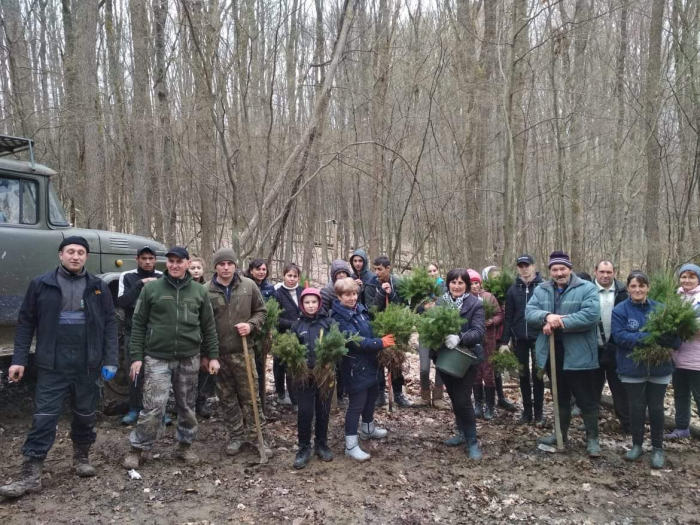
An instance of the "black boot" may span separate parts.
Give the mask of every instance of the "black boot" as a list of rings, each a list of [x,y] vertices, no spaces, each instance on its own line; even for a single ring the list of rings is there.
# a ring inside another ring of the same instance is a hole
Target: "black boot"
[[[531,404],[525,404],[520,419],[518,420],[518,424],[525,425],[529,425],[533,420],[533,408]]]
[[[489,421],[493,419],[495,409],[496,387],[486,387],[485,390],[486,407],[483,416],[485,420]]]
[[[25,457],[22,467],[20,478],[12,483],[0,487],[0,496],[7,498],[18,498],[28,492],[38,492],[42,490],[41,477],[44,460],[30,457]]]
[[[503,386],[502,376],[499,374],[495,374],[496,391],[498,400],[497,405],[499,408],[503,409],[508,412],[517,412],[517,407],[505,397]]]
[[[387,403],[387,399],[386,394],[384,391],[380,391],[375,402],[375,406],[377,407],[381,407],[386,405]]]
[[[199,396],[196,401],[195,410],[196,408],[196,414],[201,417],[208,420],[211,416],[211,411],[208,405],[206,396]]]
[[[74,451],[74,466],[76,474],[80,477],[92,477],[96,475],[95,468],[89,463],[89,455],[90,445],[78,444],[74,443],[73,447]]]
[[[474,385],[473,387],[475,418],[483,418],[484,412],[484,390],[483,385]]]
[[[333,455],[331,451],[328,447],[325,442],[321,442],[317,441],[315,444],[315,452],[318,458],[323,461],[328,462],[333,460]]]
[[[595,458],[600,457],[602,453],[599,442],[598,412],[593,412],[583,413],[582,416],[585,426],[587,441],[587,450],[589,457]]]
[[[312,451],[310,445],[301,445],[296,455],[294,463],[294,469],[302,469],[306,467],[310,460],[312,456]]]

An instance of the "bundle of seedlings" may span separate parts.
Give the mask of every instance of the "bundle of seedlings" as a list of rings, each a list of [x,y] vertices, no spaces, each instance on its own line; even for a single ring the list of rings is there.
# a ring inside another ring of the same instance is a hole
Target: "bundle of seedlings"
[[[442,347],[445,339],[448,335],[459,334],[463,321],[459,314],[459,310],[449,306],[435,306],[426,311],[419,319],[417,325],[419,336],[420,344],[425,347],[436,350]]]
[[[409,305],[414,311],[420,306],[441,294],[441,288],[436,279],[428,274],[427,269],[423,268],[417,268],[410,274],[402,277],[397,286],[397,290],[399,294],[404,300],[408,301]]]
[[[508,289],[516,282],[513,274],[506,270],[503,270],[496,276],[491,277],[482,283],[482,288],[495,296],[500,305],[505,303],[506,296]]]
[[[384,311],[376,312],[372,325],[374,333],[377,337],[383,337],[387,335],[393,335],[395,339],[395,346],[383,349],[379,354],[378,358],[380,366],[385,366],[397,370],[402,366],[406,358],[406,354],[411,352],[410,341],[411,336],[414,331],[418,316],[409,307],[393,304],[388,305]]]
[[[308,367],[307,360],[307,349],[304,345],[300,343],[296,335],[292,332],[288,332],[283,334],[277,334],[274,339],[272,345],[272,354],[285,364],[290,375],[295,383],[301,386],[305,386],[308,382],[311,376],[311,372]]]
[[[350,334],[341,332],[336,324],[333,324],[331,328],[327,333],[321,332],[315,344],[315,350],[316,360],[313,372],[314,377],[317,385],[322,394],[326,395],[331,391],[335,384],[336,364],[347,354],[348,350],[346,345],[353,342],[357,343],[361,342],[362,337],[356,334]]]
[[[678,281],[672,272],[666,271],[659,271],[654,273],[650,277],[650,281],[648,298],[654,301],[660,302],[665,304],[670,296],[675,296],[678,285]]]
[[[278,302],[274,298],[270,298],[265,302],[267,310],[267,318],[260,331],[258,336],[261,344],[255,345],[256,350],[261,355],[266,355],[269,353],[272,343],[273,338],[277,333],[278,322],[281,310]]]
[[[522,366],[515,355],[511,352],[495,352],[489,359],[495,374],[503,374],[507,373],[514,376],[519,376]]]
[[[647,334],[643,341],[644,345],[636,346],[631,354],[631,358],[638,363],[642,363],[652,366],[669,362],[672,358],[673,349],[660,344],[660,339],[667,334],[675,334],[683,341],[692,340],[700,330],[700,321],[696,316],[696,312],[691,304],[685,301],[679,296],[674,293],[665,297],[665,303],[651,312],[643,329]]]
[[[496,314],[498,310],[498,306],[494,305],[491,301],[485,300],[482,302],[485,316],[485,320],[492,319]]]

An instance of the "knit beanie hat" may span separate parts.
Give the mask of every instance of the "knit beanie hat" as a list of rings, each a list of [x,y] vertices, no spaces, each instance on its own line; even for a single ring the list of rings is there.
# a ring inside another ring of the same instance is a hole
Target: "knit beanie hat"
[[[229,261],[236,265],[236,258],[235,254],[233,250],[229,248],[221,248],[216,251],[213,257],[213,266],[216,267],[216,265],[224,261]]]
[[[84,247],[87,253],[90,251],[88,242],[84,237],[80,236],[68,236],[60,243],[58,251],[62,251],[65,247],[72,244],[77,245]]]
[[[699,280],[700,280],[700,267],[697,265],[690,263],[689,263],[682,265],[678,272],[679,277],[685,272],[689,271],[695,273]]]
[[[467,269],[468,274],[470,279],[470,282],[477,282],[481,283],[482,279],[478,272],[472,269]]]
[[[552,251],[549,258],[548,268],[550,268],[554,265],[561,264],[567,266],[570,270],[573,266],[572,264],[569,255],[562,251]]]

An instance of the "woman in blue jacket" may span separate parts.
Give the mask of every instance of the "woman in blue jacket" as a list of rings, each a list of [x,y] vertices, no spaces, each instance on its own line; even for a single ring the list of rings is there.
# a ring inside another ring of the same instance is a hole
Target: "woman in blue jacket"
[[[664,467],[663,439],[664,435],[664,399],[667,387],[671,379],[674,367],[672,361],[657,365],[651,365],[636,362],[630,356],[635,347],[644,346],[647,334],[644,330],[649,314],[656,308],[663,308],[663,304],[648,299],[649,281],[647,275],[640,271],[634,271],[627,277],[627,287],[629,298],[616,306],[613,310],[612,319],[612,338],[616,345],[617,372],[628,393],[631,404],[630,424],[632,433],[633,445],[626,455],[626,460],[635,461],[643,454],[642,446],[644,438],[645,415],[648,407],[652,444],[651,467],[659,469]],[[680,341],[676,334],[664,334],[656,340],[660,345],[675,348],[680,347]]]
[[[381,439],[387,435],[387,430],[376,427],[373,417],[376,399],[379,391],[378,387],[379,375],[378,353],[384,348],[395,345],[394,335],[387,335],[382,338],[376,338],[373,333],[367,309],[358,300],[359,286],[351,277],[336,280],[334,287],[337,299],[333,300],[331,313],[332,319],[338,323],[341,332],[357,334],[363,338],[360,343],[347,343],[348,353],[342,360],[341,369],[345,391],[348,395],[349,401],[345,419],[345,454],[355,460],[366,461],[371,457],[360,448],[358,438],[358,424],[361,414],[362,420],[362,428],[359,435],[363,440],[372,439]]]

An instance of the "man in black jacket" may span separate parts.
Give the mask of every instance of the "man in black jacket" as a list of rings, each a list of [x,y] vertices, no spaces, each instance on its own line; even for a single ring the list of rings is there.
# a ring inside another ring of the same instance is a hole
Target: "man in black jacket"
[[[89,243],[82,237],[67,237],[59,246],[60,267],[34,279],[30,284],[19,313],[12,365],[9,370],[9,379],[14,382],[20,381],[27,365],[31,343],[35,333],[37,338],[35,360],[38,371],[35,395],[36,406],[32,427],[22,449],[24,457],[20,478],[13,483],[0,487],[0,496],[11,498],[41,490],[41,475],[44,461],[55,440],[58,421],[65,397],[69,393],[72,412],[71,437],[73,443],[75,472],[82,477],[95,476],[95,469],[89,462],[89,450],[96,438],[94,428],[96,420],[95,410],[99,396],[98,381],[101,373],[104,380],[111,380],[117,371],[118,343],[115,313],[111,294],[105,282],[86,271],[84,267],[89,254]]]
[[[616,347],[611,338],[611,327],[612,311],[615,306],[627,299],[627,293],[625,285],[616,279],[616,269],[611,261],[602,260],[595,267],[595,284],[599,293],[601,317],[598,327],[599,367],[597,375],[599,394],[600,400],[607,376],[608,384],[612,394],[615,412],[624,433],[630,433],[630,403],[626,390],[620,380],[616,370]]]
[[[136,255],[137,269],[122,273],[119,280],[117,306],[124,310],[124,325],[125,329],[124,340],[125,355],[130,359],[129,346],[134,310],[142,289],[145,284],[161,277],[162,272],[155,270],[156,257],[155,250],[148,246],[144,246],[138,250]],[[137,422],[140,411],[143,407],[142,400],[142,389],[143,381],[136,384],[129,377],[129,394],[130,410],[121,421],[123,425],[133,425]]]
[[[523,403],[523,412],[518,423],[527,424],[533,422],[533,393],[534,395],[534,420],[539,425],[544,425],[543,407],[544,399],[544,380],[538,377],[535,356],[535,343],[538,333],[528,328],[525,318],[525,308],[535,289],[543,280],[536,270],[535,259],[526,253],[517,258],[516,263],[518,273],[515,284],[510,287],[506,296],[504,320],[500,351],[509,351],[508,342],[513,339],[514,352],[521,364],[520,381],[520,386]]]

